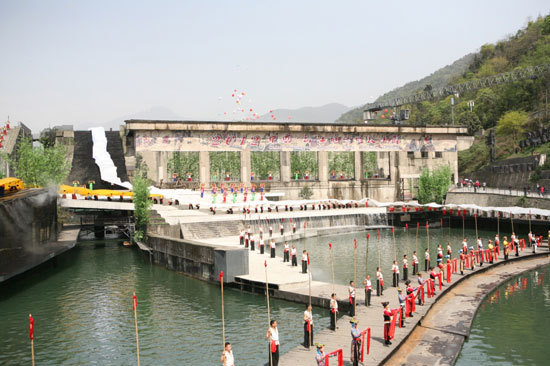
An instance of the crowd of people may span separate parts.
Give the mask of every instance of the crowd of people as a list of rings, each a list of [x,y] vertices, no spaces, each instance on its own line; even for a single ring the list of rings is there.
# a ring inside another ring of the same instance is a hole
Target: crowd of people
[[[392,277],[392,285],[397,291],[396,307],[392,309],[388,301],[382,302],[382,319],[384,326],[384,345],[390,346],[395,333],[395,327],[405,327],[405,318],[414,317],[415,305],[421,306],[425,305],[425,297],[436,296],[437,286],[441,290],[445,283],[450,283],[451,274],[460,272],[462,276],[466,270],[473,271],[487,263],[494,263],[502,252],[505,261],[512,255],[519,256],[522,249],[530,247],[534,254],[543,239],[529,231],[526,240],[520,240],[514,231],[509,238],[505,236],[501,239],[499,234],[485,242],[479,235],[475,240],[475,245],[470,245],[465,237],[458,252],[454,254],[450,242],[445,248],[441,243],[437,247],[437,256],[433,265],[427,247],[424,256],[424,270],[426,277],[420,270],[417,252],[413,251],[411,264],[406,253],[400,262],[394,260],[391,267]],[[351,364],[358,365],[361,357],[363,336],[358,327],[359,321],[355,318],[356,306],[356,283],[350,280],[348,288],[349,302],[349,313],[351,328]],[[315,360],[319,366],[325,366],[326,356],[323,343],[314,343],[314,326],[312,306],[307,304],[303,316],[304,340],[303,344],[305,348],[316,347]],[[373,296],[382,296],[384,289],[384,278],[380,267],[376,268],[376,294],[373,294],[374,288],[371,276],[367,274],[362,283],[365,294],[364,306],[371,307]],[[271,320],[270,326],[266,333],[266,338],[269,342],[269,365],[278,365],[280,342],[277,320]],[[249,227],[240,233],[239,238],[240,244],[255,251],[255,242],[259,243],[260,253],[264,254],[264,232],[261,226],[257,237]],[[339,311],[337,295],[332,292],[330,300],[330,330],[336,331]],[[297,251],[295,245],[284,241],[283,262],[291,262],[291,266],[297,266]],[[231,345],[228,343],[222,357],[225,366],[234,366]],[[275,258],[275,241],[273,237],[274,229],[270,224],[267,228],[270,244],[269,256]],[[309,254],[304,249],[302,257],[302,273],[308,273]],[[283,237],[286,230],[282,221],[279,227],[279,234]],[[291,232],[296,233],[296,221],[290,224]],[[416,279],[409,278],[409,264],[412,268],[412,275]],[[550,229],[547,237],[550,241]]]

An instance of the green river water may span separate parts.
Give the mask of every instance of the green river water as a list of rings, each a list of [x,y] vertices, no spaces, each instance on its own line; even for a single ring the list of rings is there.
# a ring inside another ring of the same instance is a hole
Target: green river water
[[[142,365],[218,365],[222,346],[220,288],[159,266],[149,264],[137,250],[125,248],[117,241],[88,241],[78,243],[76,247],[58,259],[55,267],[49,266],[0,287],[0,365],[30,364],[30,343],[28,337],[28,313],[32,313],[35,319],[35,349],[37,365],[127,365],[136,363],[135,334],[131,295],[134,288],[138,296],[138,316]],[[414,227],[408,234],[399,228],[395,233],[395,250],[391,230],[381,230],[380,246],[376,238],[376,231],[370,231],[368,259],[366,249],[366,233],[352,233],[294,241],[299,251],[307,248],[310,252],[314,280],[332,282],[328,242],[333,244],[335,283],[345,284],[354,276],[353,239],[357,238],[357,280],[361,283],[367,266],[369,275],[374,278],[380,247],[380,257],[386,283],[390,282],[391,263],[396,255],[401,266],[402,253],[407,253],[412,264],[412,251],[417,248],[416,231]],[[264,339],[267,323],[266,297],[242,292],[234,289],[225,289],[226,337],[233,345],[237,365],[262,365],[268,360],[267,343]],[[303,342],[303,305],[271,299],[271,317],[278,320],[283,354]],[[457,254],[462,236],[462,229],[430,229],[430,248],[432,263],[435,263],[437,244],[452,241],[453,257]],[[317,330],[329,326],[328,311],[324,309],[313,309]],[[428,242],[425,229],[420,229],[418,237],[418,250],[421,270],[423,270],[424,249]],[[535,342],[533,331],[530,338],[514,336],[516,343],[528,351]],[[498,330],[491,334],[491,342],[502,344]],[[466,237],[473,246],[475,232],[466,230]],[[495,233],[480,231],[485,243]],[[531,312],[528,307],[516,311]],[[278,255],[282,254],[282,248],[278,248]],[[503,327],[498,321],[493,325]],[[460,362],[470,362],[462,357]]]

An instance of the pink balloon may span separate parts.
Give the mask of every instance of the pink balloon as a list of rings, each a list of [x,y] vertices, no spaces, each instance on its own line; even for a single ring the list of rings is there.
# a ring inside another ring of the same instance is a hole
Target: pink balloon
[[[251,113],[253,110],[251,107],[250,109]]]
[[[384,119],[385,117],[385,115],[382,115],[381,118]]]
[[[388,113],[388,110],[386,109],[385,108],[384,113]]]

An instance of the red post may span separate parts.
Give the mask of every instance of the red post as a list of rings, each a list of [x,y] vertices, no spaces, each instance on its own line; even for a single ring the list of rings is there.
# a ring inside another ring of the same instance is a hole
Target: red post
[[[451,281],[451,272],[452,274],[451,267],[451,262],[447,261],[447,283],[450,283]]]

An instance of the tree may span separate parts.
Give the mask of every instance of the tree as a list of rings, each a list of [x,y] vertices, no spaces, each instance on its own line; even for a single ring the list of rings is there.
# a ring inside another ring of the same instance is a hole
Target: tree
[[[137,171],[133,180],[133,200],[134,206],[135,228],[135,237],[137,241],[141,240],[145,237],[148,223],[149,223],[149,215],[152,202],[149,198],[150,191],[149,190],[149,183],[146,177],[147,172]]]
[[[338,174],[342,171],[345,177],[349,178],[354,177],[354,152],[328,152],[329,169],[329,173],[334,171]]]
[[[369,152],[362,152],[362,156],[363,170],[364,173],[366,178],[371,177],[372,177],[378,173],[377,154],[377,152],[371,151]]]
[[[291,171],[293,176],[297,171],[302,176],[307,170],[311,179],[317,177],[318,167],[317,156],[317,152],[309,151],[299,151],[297,152],[291,152]]]
[[[459,125],[464,125],[468,127],[468,134],[473,135],[482,128],[481,123],[478,117],[475,113],[468,110],[459,115],[458,120]]]
[[[441,166],[432,171],[425,169],[421,173],[418,184],[418,198],[420,203],[424,204],[433,202],[441,204],[449,188],[452,183],[451,178],[452,174],[449,166],[445,165],[446,166]]]
[[[258,179],[267,179],[269,172],[271,172],[275,180],[279,179],[280,165],[280,153],[275,151],[263,151],[261,152],[251,152],[251,169],[252,171]]]
[[[15,157],[5,156],[3,158],[8,161],[14,168],[17,177],[23,180],[26,185],[37,187],[45,187],[51,185],[58,185],[64,182],[68,175],[71,169],[71,162],[67,158],[67,154],[65,146],[33,147],[32,140],[28,138],[20,140],[17,144]]]
[[[234,180],[240,181],[241,179],[240,175],[241,171],[240,156],[239,152],[224,151],[226,152],[210,152],[210,171],[211,181],[216,175],[218,181],[222,180],[226,173],[229,172],[231,178]]]
[[[40,132],[40,136],[39,140],[43,147],[48,148],[53,147],[55,144],[56,134],[56,130],[52,128],[46,128]]]
[[[305,200],[309,200],[313,194],[312,190],[311,190],[307,184],[301,189],[301,190],[299,194],[300,197]]]
[[[517,143],[518,136],[522,131],[528,120],[528,113],[521,111],[510,111],[506,113],[498,120],[496,132],[503,136],[512,137],[514,142]]]
[[[199,175],[199,163],[198,152],[183,152],[175,151],[169,159],[167,163],[167,169],[169,174],[177,173],[180,177],[186,175],[184,174],[190,173],[196,177]]]

